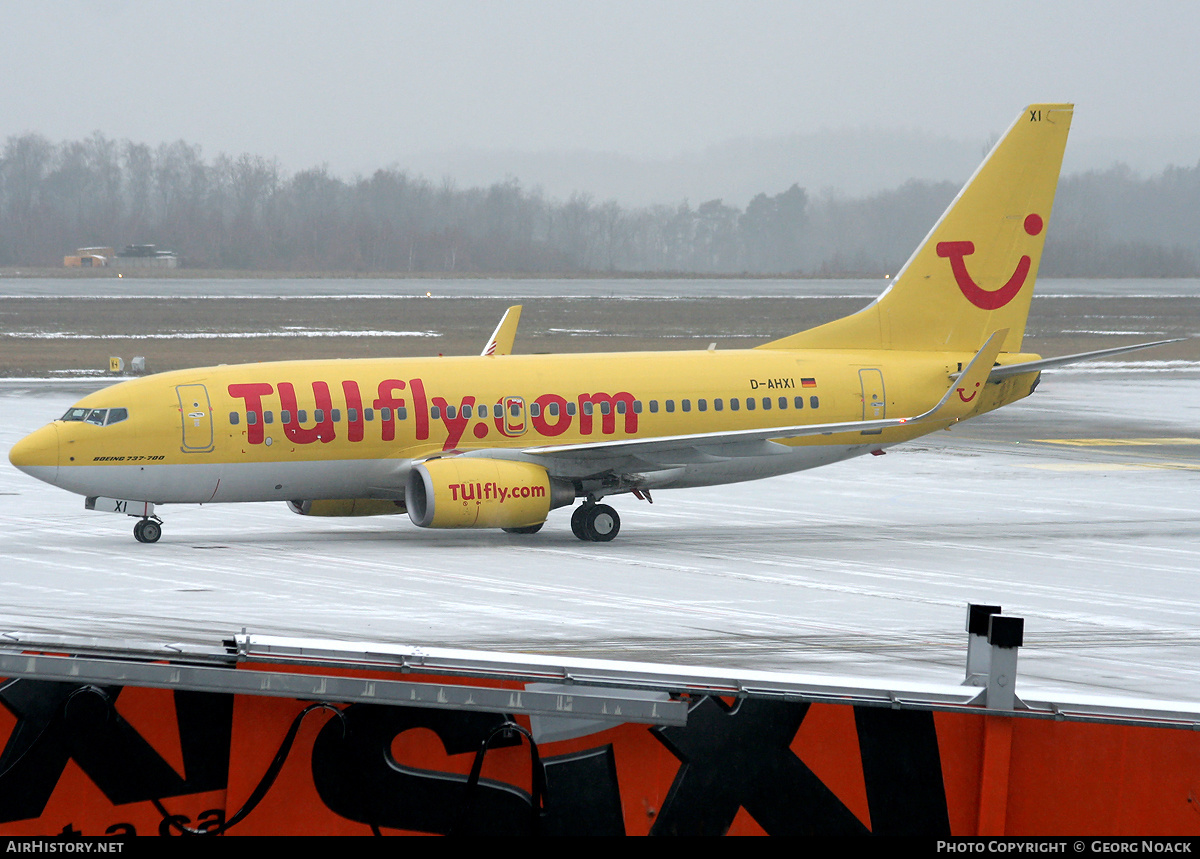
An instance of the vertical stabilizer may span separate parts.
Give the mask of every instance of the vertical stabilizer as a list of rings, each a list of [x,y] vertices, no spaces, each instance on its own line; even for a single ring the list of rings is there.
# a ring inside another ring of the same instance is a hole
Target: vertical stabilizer
[[[1019,352],[1052,208],[1073,108],[1070,104],[1034,104],[1025,109],[985,159],[887,289],[875,302],[856,314],[768,344],[760,348],[849,348],[939,351],[977,351],[993,330],[1009,329],[1004,351]]]

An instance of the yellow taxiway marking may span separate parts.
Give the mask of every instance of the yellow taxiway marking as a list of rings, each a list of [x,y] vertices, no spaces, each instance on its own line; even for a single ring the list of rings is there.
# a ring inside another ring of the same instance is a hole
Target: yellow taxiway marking
[[[1170,462],[1141,462],[1133,463],[1023,463],[1024,467],[1063,472],[1096,471],[1114,471],[1156,469],[1177,470],[1200,470],[1200,464],[1194,463]]]
[[[1176,437],[1178,438],[1124,438],[1068,439],[1034,439],[1033,442],[1076,446],[1099,446],[1103,447],[1130,446],[1161,446],[1200,445],[1200,438]]]

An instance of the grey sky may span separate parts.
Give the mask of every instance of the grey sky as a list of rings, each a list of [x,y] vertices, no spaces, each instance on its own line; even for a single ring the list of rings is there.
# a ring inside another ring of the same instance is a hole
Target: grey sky
[[[294,2],[200,2],[196,0],[24,2],[0,0],[0,138],[33,130],[56,140],[81,138],[93,132],[151,143],[180,139],[201,145],[205,154],[250,152],[276,157],[289,171],[324,163],[343,176],[393,163],[429,171],[454,152],[598,152],[644,159],[668,159],[736,139],[765,138],[851,128],[904,131],[977,142],[1003,130],[1026,102],[1064,100],[1078,103],[1072,145],[1086,148],[1114,138],[1135,149],[1148,139],[1173,142],[1184,164],[1199,138],[1200,6],[1179,2],[878,2],[589,2],[413,2],[366,0]]]

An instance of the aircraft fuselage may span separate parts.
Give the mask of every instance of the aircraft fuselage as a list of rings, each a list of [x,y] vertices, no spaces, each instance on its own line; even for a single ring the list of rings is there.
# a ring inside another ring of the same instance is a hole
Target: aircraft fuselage
[[[969,353],[735,351],[518,356],[263,363],[179,371],[123,382],[81,399],[76,410],[126,410],[123,419],[101,426],[87,420],[58,420],[28,437],[11,455],[35,476],[76,493],[162,503],[397,497],[411,461],[444,455],[602,441],[724,432],[795,424],[848,422],[919,413],[937,402]],[[647,489],[731,482],[790,472],[882,448],[931,430],[915,426],[782,441],[759,456],[698,458],[644,479]],[[1019,377],[969,395],[979,399],[972,414],[984,412],[1029,394],[1030,380]]]

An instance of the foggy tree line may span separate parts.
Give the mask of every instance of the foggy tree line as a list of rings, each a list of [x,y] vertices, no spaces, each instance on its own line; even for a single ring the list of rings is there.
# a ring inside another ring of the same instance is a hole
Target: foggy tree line
[[[612,272],[729,274],[878,275],[895,272],[957,192],[955,183],[911,181],[898,188],[859,198],[810,194],[798,183],[776,194],[759,193],[742,209],[717,200],[631,209],[576,193],[564,201],[549,200],[513,179],[486,187],[458,188],[449,179],[437,184],[390,166],[346,181],[321,166],[287,175],[274,160],[254,155],[202,157],[200,148],[181,141],[157,146],[112,140],[98,133],[85,139],[54,144],[36,133],[9,137],[0,154],[0,266],[55,266],[75,247],[151,244],[178,252],[185,267],[306,272],[602,274]],[[1146,180],[1122,166],[1062,178],[1041,272],[1056,276],[1200,276],[1200,167],[1174,167]]]

